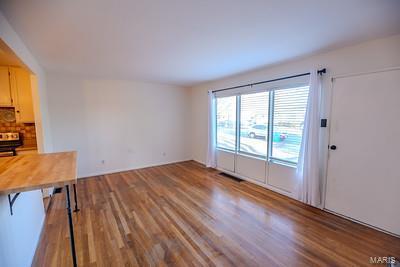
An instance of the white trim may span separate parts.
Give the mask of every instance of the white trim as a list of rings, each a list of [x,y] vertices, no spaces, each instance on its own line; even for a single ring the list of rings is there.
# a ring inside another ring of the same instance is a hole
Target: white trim
[[[86,174],[83,176],[79,176],[78,179],[82,179],[91,178],[91,177],[105,175],[117,173],[124,172],[141,169],[152,167],[167,165],[172,164],[189,161],[193,160],[194,159],[181,159],[183,160],[170,161],[152,164],[143,165],[138,167],[132,167],[116,169],[111,170],[102,172],[96,172],[88,174]],[[205,165],[203,162],[200,162],[196,160],[193,161],[195,161]]]
[[[37,237],[35,244],[35,249],[32,256],[31,257],[31,265],[32,265],[35,258],[36,252],[40,244],[40,241],[42,237],[44,229],[45,229],[45,223],[47,214],[47,210],[45,208],[43,204],[44,211],[44,215],[42,219],[41,225],[41,229],[39,235]]]
[[[296,169],[297,167],[297,163],[293,163],[288,161],[282,160],[276,158],[270,157],[268,161],[269,163],[273,163],[274,164],[283,166]]]
[[[340,217],[353,222],[363,225],[367,227],[384,233],[395,237],[400,238],[400,235],[398,235],[396,234],[385,230],[369,224],[363,222],[352,218],[341,214],[330,210],[325,208],[322,210],[325,211],[336,216]]]
[[[200,164],[205,166],[205,163],[202,161],[198,159],[192,158],[194,159],[187,160],[190,161],[191,160],[196,162]]]
[[[326,195],[328,184],[328,177],[329,157],[330,153],[329,146],[331,142],[331,130],[332,108],[333,104],[334,84],[335,80],[333,77],[331,80],[331,84],[328,97],[330,98],[325,101],[328,106],[325,107],[325,108],[327,112],[326,117],[328,120],[326,130],[327,130],[326,139],[327,143],[324,144],[327,149],[327,151],[325,159],[325,168],[321,174],[325,176],[321,178],[324,179],[322,194],[323,193],[321,201],[322,203],[322,209],[325,209],[326,203]]]
[[[230,175],[241,179],[255,184],[270,190],[281,194],[291,198],[297,201],[298,201],[298,200],[294,198],[290,192],[280,190],[280,189],[274,187],[267,184],[264,184],[250,178],[233,173],[222,168],[217,167],[216,170],[226,173]],[[343,215],[330,210],[325,208],[321,210],[342,218],[353,222],[359,224],[363,225],[367,227],[390,235],[396,237],[400,238],[400,235],[395,234],[374,226],[365,223],[349,217]],[[203,165],[205,164],[197,160],[193,159],[193,161],[197,162]],[[301,204],[302,202],[299,201]]]
[[[226,170],[222,168],[217,167],[216,170],[226,173],[230,175],[241,179],[255,184],[270,190],[280,194],[284,195],[293,199],[296,200],[291,192],[287,191],[285,191],[276,187],[270,185],[266,183],[263,183],[259,181],[255,180],[245,176],[240,175],[236,173]]]
[[[265,161],[266,163],[267,159],[266,161],[266,156],[260,156],[256,154],[249,153],[241,151],[238,151],[237,155],[250,158],[258,160]]]
[[[216,170],[223,172],[230,175],[238,178],[255,184],[280,194],[284,195],[293,199],[301,203],[303,202],[297,200],[293,195],[291,192],[281,190],[281,189],[272,186],[268,184],[265,184],[242,175],[220,168],[217,167]],[[321,210],[342,218],[367,227],[376,230],[390,235],[396,237],[400,238],[400,235],[395,234],[374,226],[365,223],[352,218],[335,212],[325,208]],[[199,161],[193,160],[197,162]],[[306,205],[309,206],[311,205]]]
[[[230,149],[222,147],[218,147],[217,145],[216,150],[223,151],[224,152],[235,153],[235,150],[234,149]]]
[[[256,160],[260,160],[266,162],[267,164],[271,163],[287,167],[293,168],[297,168],[296,164],[295,163],[287,162],[283,161],[285,160],[274,159],[276,158],[271,158],[267,160],[267,157],[265,156],[259,156],[255,154],[248,153],[239,151],[237,153],[236,151],[218,147],[217,146],[216,150],[219,151],[232,154],[236,157],[237,155],[240,156],[251,158]]]
[[[234,165],[234,170],[236,173],[237,169],[237,155],[240,149],[240,145],[241,129],[241,95],[239,94],[240,95],[236,95],[236,110],[235,137],[235,146]]]

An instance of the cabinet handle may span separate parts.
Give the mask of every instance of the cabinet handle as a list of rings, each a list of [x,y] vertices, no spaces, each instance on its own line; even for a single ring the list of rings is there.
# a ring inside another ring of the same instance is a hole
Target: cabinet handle
[[[18,110],[15,112],[20,113],[20,111]]]

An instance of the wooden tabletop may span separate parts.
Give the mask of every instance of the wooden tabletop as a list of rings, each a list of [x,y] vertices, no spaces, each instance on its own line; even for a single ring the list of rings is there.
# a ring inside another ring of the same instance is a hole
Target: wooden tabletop
[[[10,157],[0,158],[0,194],[7,194],[33,190],[51,187],[57,187],[75,183],[77,178],[76,161],[77,153],[73,151],[71,152],[67,152],[40,154],[33,154]]]

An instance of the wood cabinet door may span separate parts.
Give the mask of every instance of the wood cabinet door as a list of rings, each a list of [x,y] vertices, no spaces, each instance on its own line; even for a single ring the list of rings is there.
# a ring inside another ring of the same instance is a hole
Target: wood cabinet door
[[[9,71],[8,67],[0,66],[0,106],[11,106],[12,104],[11,92],[10,87]]]
[[[34,117],[33,104],[30,74],[29,72],[23,69],[19,68],[13,68],[13,71],[15,83],[14,85],[15,87],[16,97],[15,101],[16,117],[17,122],[26,123],[34,122]]]

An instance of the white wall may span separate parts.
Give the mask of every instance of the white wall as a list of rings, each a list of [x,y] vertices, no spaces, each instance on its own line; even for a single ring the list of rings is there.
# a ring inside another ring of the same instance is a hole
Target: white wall
[[[41,191],[32,191],[30,192],[22,193],[15,203],[14,212],[14,216],[10,216],[8,200],[6,195],[0,195],[0,266],[6,266],[21,267],[30,266],[34,255],[37,243],[39,239],[45,215],[43,205]],[[37,84],[33,95],[36,99],[40,98],[40,103],[36,102],[34,106],[39,150],[43,152],[51,152],[52,148],[51,136],[48,118],[46,95],[46,78],[43,70],[15,32],[0,11],[0,37],[16,54],[36,76]]]
[[[200,162],[205,163],[207,150],[207,90],[216,89],[256,82],[294,74],[307,72],[312,68],[317,67],[321,68],[326,67],[328,72],[325,76],[325,90],[329,93],[330,80],[329,77],[337,74],[359,72],[396,66],[400,66],[400,35],[396,35],[387,38],[375,40],[337,50],[284,63],[239,75],[199,85],[191,88],[191,121],[192,139],[191,146],[193,159]]]
[[[62,74],[48,73],[49,103],[49,108],[54,147],[55,151],[78,150],[78,176],[83,177],[173,162],[190,159],[190,151],[187,144],[190,132],[188,127],[189,91],[183,88],[174,86],[126,81],[90,79]]]
[[[41,191],[38,190],[21,193],[13,207],[13,216],[10,215],[8,200],[6,196],[0,198],[0,266],[24,267],[31,266],[32,260],[33,259],[40,236],[42,227],[44,222],[44,211]]]

